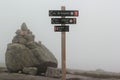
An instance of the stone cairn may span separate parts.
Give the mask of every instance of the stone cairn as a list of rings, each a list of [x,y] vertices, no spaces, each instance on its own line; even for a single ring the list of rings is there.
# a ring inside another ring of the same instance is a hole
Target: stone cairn
[[[16,32],[16,36],[13,38],[12,43],[17,43],[26,45],[28,43],[32,41],[34,42],[35,37],[32,33],[27,27],[25,23],[24,22],[21,26],[21,29],[18,29]]]
[[[32,33],[27,27],[25,23],[24,22],[21,26],[21,29],[18,29],[16,32],[16,34],[12,41],[12,43],[9,43],[7,46],[7,48],[5,56],[6,65],[9,72],[16,72],[23,73],[21,72],[28,74],[33,74],[33,75],[46,73],[48,67],[57,68],[58,63],[57,60],[51,51],[44,46],[40,41],[38,42],[35,41],[35,37]]]

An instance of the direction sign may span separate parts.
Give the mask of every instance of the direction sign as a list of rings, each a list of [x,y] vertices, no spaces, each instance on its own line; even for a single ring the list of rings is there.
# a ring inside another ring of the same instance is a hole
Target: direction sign
[[[77,10],[64,10],[66,11],[58,10],[49,10],[49,16],[79,16],[79,11]]]
[[[57,32],[69,32],[69,26],[54,26],[54,31]]]
[[[51,24],[76,24],[76,18],[51,18]]]

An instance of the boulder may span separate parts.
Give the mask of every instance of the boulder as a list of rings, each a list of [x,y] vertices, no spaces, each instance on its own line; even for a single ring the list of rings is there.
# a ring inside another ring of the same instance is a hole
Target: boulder
[[[37,73],[37,68],[35,67],[27,67],[23,68],[23,73],[32,75],[36,75]]]
[[[24,45],[16,43],[11,43],[13,44],[8,44],[6,53],[5,58],[6,56],[5,60],[6,58],[6,65],[8,69],[8,71],[13,72],[17,72],[21,70],[25,67],[35,66],[33,65],[40,62],[37,62],[37,61],[33,54],[29,49],[30,48],[28,48]]]
[[[47,69],[47,67],[52,67],[56,68],[58,64],[57,60],[53,54],[46,46],[41,43],[41,41],[38,42],[34,41],[35,36],[32,33],[27,27],[25,23],[23,23],[20,30],[19,28],[16,32],[16,34],[12,41],[12,43],[9,43],[7,46],[7,48],[5,56],[6,65],[9,72],[16,72],[21,71],[24,69],[22,68],[29,67],[36,67],[38,70],[38,74],[41,73],[45,73]]]
[[[41,44],[41,47],[36,48],[31,50],[32,52],[33,54],[34,52],[34,55],[39,62],[38,66],[37,64],[38,70],[38,72],[42,73],[46,72],[47,68],[48,67],[52,67],[56,68],[57,66],[57,61],[53,54],[48,50],[47,49],[44,45]]]
[[[47,77],[57,78],[61,78],[62,74],[61,76],[61,70],[56,68],[50,67],[48,67],[46,72],[45,75]]]

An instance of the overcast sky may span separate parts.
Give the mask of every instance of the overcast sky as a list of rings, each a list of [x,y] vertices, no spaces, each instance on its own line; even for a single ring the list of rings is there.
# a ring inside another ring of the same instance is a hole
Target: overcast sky
[[[5,61],[5,53],[7,46],[8,43],[11,43],[12,40],[15,35],[16,30],[19,29],[22,23],[25,22],[30,30],[31,30],[36,37],[35,41],[42,41],[43,44],[55,55],[58,60],[59,64],[59,67],[61,67],[61,34],[58,32],[54,32],[53,26],[55,26],[51,24],[51,17],[48,16],[48,11],[51,10],[60,10],[62,6],[66,6],[67,11],[68,10],[79,10],[80,14],[79,13],[79,17],[77,17],[77,24],[75,25],[70,25],[70,32],[67,33],[67,68],[81,69],[88,70],[103,69],[109,71],[120,72],[120,0],[0,0],[0,63],[4,63]]]

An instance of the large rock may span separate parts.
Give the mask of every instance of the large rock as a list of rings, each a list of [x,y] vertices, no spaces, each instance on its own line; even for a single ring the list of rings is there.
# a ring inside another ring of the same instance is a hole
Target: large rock
[[[35,67],[25,67],[24,69],[23,67],[23,71],[22,69],[23,73],[32,75],[36,75],[37,73],[37,68]]]
[[[33,52],[36,58],[39,62],[38,66],[37,64],[38,70],[39,72],[43,72],[44,73],[47,69],[47,67],[57,67],[57,60],[56,59],[50,51],[48,50],[47,49],[44,45],[41,44],[41,47],[40,47],[33,49],[32,50],[32,54]]]
[[[45,75],[47,77],[57,78],[61,78],[62,74],[61,76],[61,70],[56,68],[48,67],[46,72]]]
[[[10,44],[8,44],[6,54],[6,65],[9,71],[12,72],[19,72],[17,71],[24,69],[22,68],[27,67],[34,66],[34,65],[37,61],[33,54],[29,49],[30,48],[28,48],[21,44],[16,43],[12,44],[14,43]]]
[[[12,43],[10,43],[8,44],[5,56],[6,65],[8,69],[8,71],[12,72],[16,72],[21,71],[24,69],[22,68],[29,67],[36,67],[38,69],[38,73],[45,73],[47,69],[47,67],[52,67],[56,68],[58,63],[57,64],[57,60],[51,51],[44,46],[41,42],[35,42],[34,39],[35,38],[31,31],[27,28],[25,23],[23,23],[21,27],[22,28],[16,31],[16,36],[13,38]]]

